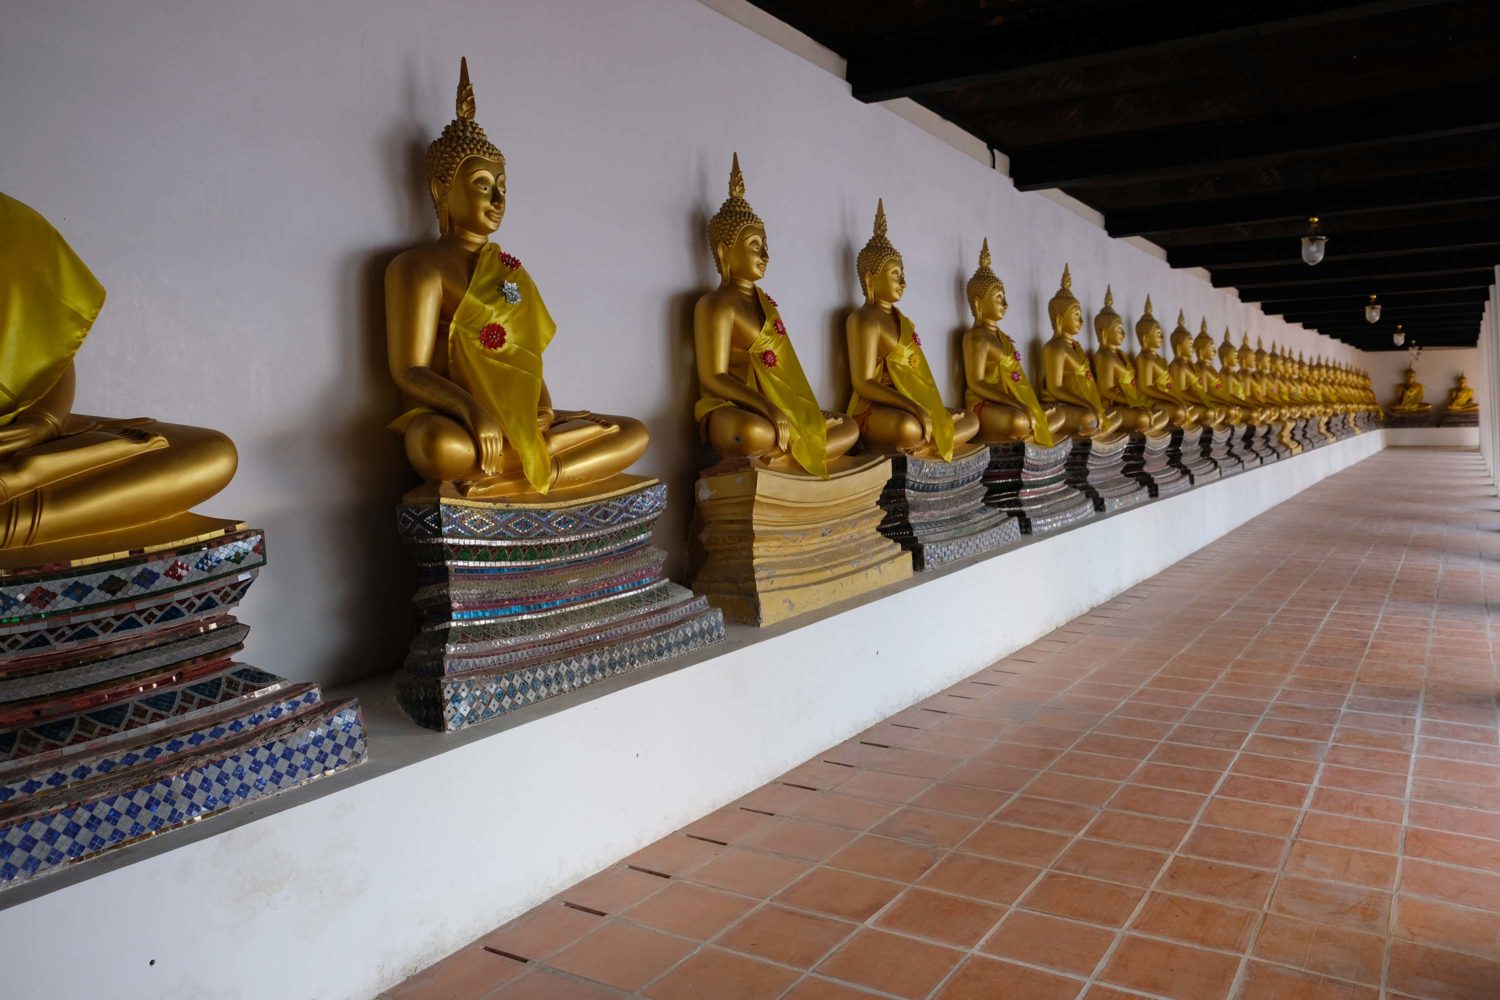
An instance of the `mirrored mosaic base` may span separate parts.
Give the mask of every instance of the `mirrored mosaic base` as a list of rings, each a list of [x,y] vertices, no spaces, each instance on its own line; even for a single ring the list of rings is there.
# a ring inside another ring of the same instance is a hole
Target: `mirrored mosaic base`
[[[1074,445],[1072,438],[1063,438],[1048,448],[1029,442],[1012,442],[988,445],[990,462],[984,476],[986,490],[985,503],[1004,511],[1014,517],[1023,534],[1039,535],[1088,520],[1096,514],[1092,499],[1069,484],[1067,464]]]
[[[662,575],[665,553],[651,545],[652,526],[666,509],[667,487],[653,480],[621,475],[590,495],[535,501],[472,501],[434,495],[405,500],[398,510],[398,531],[420,565],[420,582],[413,600],[422,621],[396,682],[397,703],[421,726],[449,733],[623,672],[632,670],[723,640],[722,614]]]
[[[1233,438],[1235,429],[1230,425],[1217,430],[1205,431],[1201,439],[1201,443],[1205,456],[1219,468],[1221,477],[1233,475],[1243,471],[1245,467],[1243,460],[1233,449]]]
[[[879,531],[912,553],[914,569],[919,572],[1020,541],[1020,526],[1002,510],[984,505],[986,488],[982,478],[990,462],[987,448],[967,446],[967,454],[956,454],[952,462],[917,458],[900,454],[891,456],[892,475],[878,502],[886,514]]]
[[[1175,495],[1192,487],[1191,479],[1185,469],[1172,463],[1169,454],[1174,435],[1170,432],[1162,435],[1138,435],[1131,438],[1127,450],[1123,468],[1125,473],[1144,485],[1151,498]]]
[[[1293,452],[1282,440],[1282,424],[1273,423],[1264,426],[1264,431],[1257,440],[1257,449],[1267,454],[1269,460],[1276,461],[1290,456]]]
[[[83,560],[24,566],[25,550],[12,551],[0,577],[0,888],[15,885],[133,842],[233,809],[363,762],[366,751],[358,702],[324,703],[317,685],[296,683],[234,660],[249,630],[230,614],[265,563],[264,535],[239,524],[188,515],[182,540]]]
[[[1180,432],[1181,436],[1174,434],[1173,443],[1169,450],[1169,456],[1173,462],[1188,473],[1192,481],[1193,485],[1197,486],[1221,478],[1219,468],[1205,453],[1202,446],[1202,437],[1208,433],[1205,429],[1195,427]]]
[[[697,481],[693,536],[701,559],[692,587],[732,621],[765,627],[848,600],[912,576],[912,559],[898,544],[879,533],[885,515],[878,503],[891,477],[891,460],[876,455],[837,459],[827,480],[801,473],[791,473],[749,461],[727,462],[705,471]]]
[[[1089,497],[1097,513],[1109,513],[1136,505],[1150,499],[1150,492],[1142,482],[1125,474],[1125,463],[1131,441],[1128,435],[1118,434],[1108,440],[1082,439],[1076,441],[1069,457],[1068,463],[1070,484]]]
[[[1430,411],[1425,413],[1405,413],[1387,408],[1385,412],[1385,423],[1387,427],[1394,428],[1426,427],[1434,426],[1435,422],[1434,414]]]
[[[1444,411],[1439,425],[1445,427],[1477,427],[1479,420],[1479,410],[1460,413]]]
[[[1274,457],[1264,450],[1262,442],[1265,430],[1264,425],[1246,424],[1235,429],[1234,448],[1249,469],[1274,461]]]

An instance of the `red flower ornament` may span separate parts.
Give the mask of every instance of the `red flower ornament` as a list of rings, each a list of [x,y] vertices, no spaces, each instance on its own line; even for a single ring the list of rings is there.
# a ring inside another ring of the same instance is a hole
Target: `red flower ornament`
[[[1010,375],[1011,381],[1019,383],[1021,380],[1021,376],[1019,372],[1012,372]]]
[[[521,260],[513,255],[503,251],[499,255],[500,262],[512,270],[519,270],[522,266]]]
[[[787,330],[782,320],[778,317],[773,322],[773,328],[776,334],[783,337],[787,335]]]
[[[766,350],[760,355],[760,359],[763,365],[767,368],[774,368],[778,363],[778,359],[776,353],[771,350]]]
[[[916,346],[921,347],[922,343],[920,336],[916,331],[913,331],[912,336],[913,342]]]
[[[767,302],[774,308],[779,308],[779,306],[775,299],[768,293],[762,292]]]
[[[1017,363],[1020,363],[1022,359],[1019,350],[1013,351],[1012,356],[1013,360]]]
[[[499,350],[505,345],[507,338],[507,332],[501,324],[491,322],[480,331],[479,338],[481,345],[485,348],[491,350]]]

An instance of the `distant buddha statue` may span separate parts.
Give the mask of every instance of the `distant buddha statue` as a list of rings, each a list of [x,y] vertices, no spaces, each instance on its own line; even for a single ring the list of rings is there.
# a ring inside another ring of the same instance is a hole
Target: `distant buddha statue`
[[[1164,431],[1168,423],[1168,413],[1152,406],[1153,401],[1138,388],[1134,363],[1122,348],[1125,337],[1124,320],[1113,307],[1112,287],[1107,286],[1104,305],[1093,321],[1099,347],[1092,355],[1091,362],[1096,384],[1107,408],[1120,416],[1120,428],[1128,433],[1157,435]]]
[[[1003,283],[991,269],[991,255],[985,239],[980,254],[978,267],[967,283],[966,294],[974,322],[963,338],[965,381],[965,405],[978,417],[981,427],[979,439],[987,443],[1033,440],[1044,447],[1054,444],[1053,431],[1061,428],[1063,417],[1059,413],[1050,418],[1043,409],[1025,373],[1021,354],[1012,340],[998,325],[1008,309]]]
[[[1107,410],[1094,378],[1086,351],[1076,340],[1083,327],[1082,307],[1071,291],[1072,278],[1066,263],[1059,289],[1048,302],[1048,315],[1053,334],[1042,347],[1042,379],[1041,400],[1050,415],[1062,414],[1062,432],[1081,438],[1106,437],[1118,431],[1122,419],[1120,413]]]
[[[1200,386],[1205,394],[1219,407],[1225,423],[1237,424],[1243,422],[1243,401],[1233,394],[1224,373],[1215,366],[1216,345],[1208,331],[1206,317],[1203,317],[1198,335],[1193,339],[1193,349],[1196,360],[1195,368]]]
[[[70,542],[62,559],[90,555],[89,536],[141,528],[181,514],[225,488],[235,473],[237,460],[233,443],[218,431],[146,419],[107,419],[74,413],[75,378],[74,359],[102,309],[106,291],[63,238],[40,214],[21,202],[0,193],[0,550],[56,542]],[[110,548],[130,549],[129,536],[109,541]]]
[[[1451,413],[1466,413],[1478,411],[1479,405],[1475,402],[1473,391],[1468,385],[1465,373],[1460,373],[1457,378],[1455,387],[1450,390],[1447,410]]]
[[[1204,424],[1217,428],[1225,424],[1225,416],[1222,406],[1205,390],[1199,375],[1194,348],[1194,336],[1185,325],[1185,316],[1180,309],[1177,324],[1170,336],[1173,358],[1168,367],[1172,380],[1174,392],[1198,406],[1203,415],[1201,419]]]
[[[1153,314],[1149,295],[1135,329],[1140,349],[1135,358],[1136,385],[1157,411],[1164,415],[1172,427],[1184,429],[1196,426],[1205,416],[1205,410],[1186,394],[1177,390],[1168,363],[1160,353],[1164,337],[1162,327]]]
[[[475,98],[463,61],[457,97],[457,116],[428,148],[425,171],[441,234],[437,241],[402,253],[387,268],[385,281],[389,368],[408,409],[390,427],[402,434],[411,466],[429,483],[450,485],[469,498],[501,497],[587,486],[619,474],[643,454],[649,440],[645,426],[635,419],[555,409],[543,378],[542,355],[557,328],[523,262],[489,240],[502,221],[506,203],[505,159],[475,121]]]
[[[694,312],[694,344],[701,396],[694,413],[715,451],[722,457],[756,458],[773,467],[793,467],[827,479],[829,461],[848,452],[858,440],[858,428],[851,418],[821,410],[804,373],[774,299],[756,284],[765,274],[770,257],[765,225],[745,199],[744,181],[736,154],[732,165],[728,197],[708,223],[708,245],[722,279],[718,288],[699,299]]]
[[[877,206],[873,235],[857,256],[856,267],[866,302],[849,316],[845,327],[853,392],[848,411],[858,425],[865,444],[877,450],[899,451],[918,457],[952,460],[955,446],[969,442],[980,430],[980,421],[971,411],[947,409],[921,347],[921,340],[909,318],[894,307],[906,289],[902,257],[887,238],[887,223],[882,200]]]

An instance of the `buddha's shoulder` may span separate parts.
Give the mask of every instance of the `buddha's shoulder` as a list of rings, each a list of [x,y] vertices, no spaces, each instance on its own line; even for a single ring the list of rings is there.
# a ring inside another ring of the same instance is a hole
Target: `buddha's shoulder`
[[[438,279],[456,263],[450,259],[451,255],[441,244],[434,243],[413,248],[399,254],[391,260],[386,270],[387,277],[418,281]]]

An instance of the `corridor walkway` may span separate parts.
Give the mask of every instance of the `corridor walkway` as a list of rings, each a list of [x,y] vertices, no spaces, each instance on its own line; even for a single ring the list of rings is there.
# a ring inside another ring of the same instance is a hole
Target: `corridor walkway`
[[[583,1000],[636,994],[660,1000],[864,1000],[881,997],[981,1000],[1120,1000],[1131,997],[1355,1000],[1500,997],[1500,753],[1491,608],[1500,604],[1500,502],[1486,486],[1477,452],[1388,450],[1302,494],[1044,639],[880,724],[573,888],[389,992],[392,999]]]

